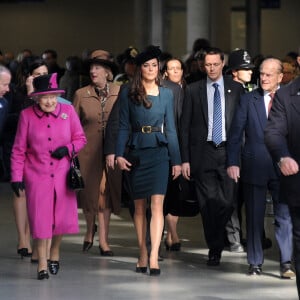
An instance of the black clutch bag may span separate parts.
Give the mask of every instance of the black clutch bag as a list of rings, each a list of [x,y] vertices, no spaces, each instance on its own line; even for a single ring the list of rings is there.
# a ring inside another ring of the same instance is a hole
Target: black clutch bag
[[[79,161],[77,156],[75,156],[74,146],[73,144],[73,149],[72,154],[71,163],[69,171],[67,175],[67,184],[70,189],[78,191],[84,189],[85,185],[84,186],[84,181],[81,174],[80,169]]]
[[[132,155],[132,152],[131,154],[130,152],[126,154],[125,157],[126,160],[131,163],[131,170],[139,166],[140,164],[140,160],[138,156]]]

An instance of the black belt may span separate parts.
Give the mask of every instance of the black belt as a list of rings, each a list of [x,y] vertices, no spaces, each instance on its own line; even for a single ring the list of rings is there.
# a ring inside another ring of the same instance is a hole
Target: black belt
[[[149,133],[156,132],[162,132],[162,127],[148,126],[148,125],[146,126],[134,127],[133,130],[135,132]]]
[[[207,141],[207,143],[215,148],[222,148],[226,147],[226,141],[224,141],[217,145],[218,144],[216,144],[212,141]]]

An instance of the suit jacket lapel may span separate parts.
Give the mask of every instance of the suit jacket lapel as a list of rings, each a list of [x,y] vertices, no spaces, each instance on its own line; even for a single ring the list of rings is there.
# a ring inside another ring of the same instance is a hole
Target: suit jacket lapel
[[[300,95],[298,95],[294,94],[296,95],[291,95],[291,104],[297,113],[300,114]]]
[[[206,84],[207,86],[207,81],[205,80],[201,80],[200,82],[199,91],[199,95],[201,95],[201,102],[203,115],[205,120],[205,125],[206,123],[208,128],[208,102],[207,93],[207,89]]]
[[[228,125],[230,124],[230,120],[232,120],[233,109],[234,108],[233,103],[233,102],[231,99],[231,90],[229,86],[228,82],[225,77],[224,80],[224,87],[225,105],[225,127],[227,132],[229,126]]]
[[[265,127],[267,120],[266,110],[264,100],[263,90],[257,90],[254,95],[253,98],[254,99],[253,103],[258,116],[259,121],[263,131]]]
[[[232,92],[230,83],[226,77],[222,77],[224,78],[224,87],[225,105],[225,125],[226,131],[228,131],[231,121],[233,118],[233,117],[235,106],[234,100],[232,98]]]

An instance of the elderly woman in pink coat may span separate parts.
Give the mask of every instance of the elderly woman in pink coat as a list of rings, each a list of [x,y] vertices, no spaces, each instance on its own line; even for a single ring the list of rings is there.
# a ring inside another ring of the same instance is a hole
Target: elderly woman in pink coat
[[[14,192],[18,196],[21,190],[25,189],[30,227],[33,238],[37,239],[38,255],[38,269],[37,278],[40,280],[49,278],[48,269],[51,274],[56,275],[59,269],[60,247],[63,234],[71,234],[78,233],[79,229],[78,223],[77,202],[75,192],[67,187],[66,180],[73,148],[77,154],[86,143],[86,138],[77,115],[73,107],[69,105],[58,103],[56,98],[65,91],[58,89],[55,73],[36,77],[33,82],[36,91],[30,95],[35,99],[36,104],[22,111],[20,117],[16,136],[11,157],[11,184]],[[51,238],[50,260],[47,264],[47,242]]]

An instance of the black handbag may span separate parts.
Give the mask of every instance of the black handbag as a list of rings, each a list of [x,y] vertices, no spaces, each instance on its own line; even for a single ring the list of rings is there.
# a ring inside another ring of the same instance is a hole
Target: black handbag
[[[67,184],[69,188],[76,191],[84,189],[85,186],[84,181],[81,174],[79,162],[78,158],[79,157],[75,156],[74,144],[73,146],[72,155],[70,168],[69,171],[67,175]]]
[[[195,187],[195,183],[193,179],[187,180],[181,175],[177,179],[170,181],[166,196],[167,199],[166,208],[167,211],[164,213],[170,213],[175,216],[184,217],[192,217],[198,215],[200,211],[199,203],[197,199]]]

